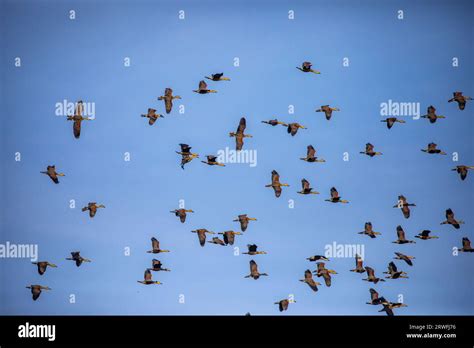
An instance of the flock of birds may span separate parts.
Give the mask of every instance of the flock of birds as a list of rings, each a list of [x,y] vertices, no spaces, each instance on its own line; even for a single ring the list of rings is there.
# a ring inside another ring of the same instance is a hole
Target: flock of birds
[[[236,237],[246,231],[250,221],[258,220],[242,213],[233,221],[240,223],[240,232],[231,230],[218,233],[222,238],[217,237],[215,232],[202,228],[190,231],[197,234],[200,246],[204,247],[206,242],[222,246],[233,245]],[[355,268],[349,271],[368,275],[361,280],[375,284],[390,279],[408,278],[407,272],[403,271],[392,261],[388,263],[385,279],[376,276],[374,268],[365,265],[362,257],[355,255]],[[326,268],[326,263],[329,259],[322,255],[315,255],[306,259],[311,262],[316,262],[316,271],[305,270],[304,278],[299,280],[307,284],[312,291],[316,292],[321,284],[313,279],[313,274],[318,278],[322,277],[326,286],[331,287],[332,275],[338,274],[335,270]],[[404,303],[388,301],[374,289],[370,287],[370,305],[382,305],[381,311],[391,316],[395,308],[407,307]],[[83,115],[83,104],[80,100],[76,105],[75,114],[67,117],[67,120],[73,121],[73,133],[75,138],[80,138],[82,121],[91,119]],[[158,259],[153,259],[151,268],[145,268],[144,279],[137,282],[146,285],[163,284],[152,279],[152,271],[168,271]],[[235,132],[228,135],[235,138],[237,151],[243,150],[244,138],[253,137],[245,133],[246,119],[242,117]],[[181,156],[181,168],[195,159],[199,158],[199,154],[191,152],[192,147],[187,144],[179,144],[180,148],[176,153]],[[286,127],[289,134],[295,136],[299,129],[308,129],[297,122],[287,123],[274,119],[261,122],[274,127],[281,125]],[[264,186],[274,189],[275,197],[280,197],[283,187],[289,187],[289,184],[282,183],[278,172],[274,169],[271,174],[271,183]],[[166,88],[163,96],[157,97],[164,102],[167,115],[172,112],[173,100],[182,98],[174,95],[172,88]],[[406,219],[410,218],[410,208],[417,205],[408,202],[406,196],[400,195],[394,208],[399,208]],[[453,97],[447,102],[457,102],[459,109],[464,111],[467,101],[474,99],[459,92],[454,92]],[[453,209],[446,209],[446,220],[440,224],[449,224],[458,230],[464,222],[455,218]],[[257,263],[253,259],[249,261],[250,273],[244,278],[258,279],[269,274],[260,272]],[[311,163],[325,162],[325,160],[316,156],[316,149],[308,144],[306,156],[299,159]],[[333,203],[349,203],[347,199],[342,199],[337,189],[333,186],[329,192],[329,198],[324,200]],[[153,126],[158,119],[165,116],[157,113],[157,109],[149,108],[147,114],[140,115],[148,120],[149,125]],[[64,173],[58,173],[54,165],[50,165],[44,172],[55,184],[59,184],[59,177],[63,177]],[[396,228],[397,239],[392,243],[401,244],[416,243],[407,239],[403,228],[399,224]],[[301,182],[301,189],[298,193],[304,195],[320,194],[312,188],[310,182],[303,178]],[[88,211],[91,219],[95,216],[99,208],[105,208],[104,205],[91,202],[81,210],[84,212]],[[315,112],[323,112],[327,120],[331,120],[332,114],[341,110],[329,105],[323,105]],[[446,116],[437,115],[434,107],[429,105],[425,116],[432,124]],[[195,213],[190,209],[181,208],[170,211],[184,224],[188,213]],[[372,222],[365,222],[364,231],[357,233],[374,238],[382,234],[373,230]],[[73,251],[68,259],[74,261],[77,267],[91,260],[81,256],[79,251]],[[31,285],[26,288],[31,289],[33,300],[37,300],[43,290],[51,290],[48,286]],[[462,180],[466,179],[469,170],[474,169],[474,166],[458,165],[452,170],[457,172]],[[383,155],[371,143],[367,143],[364,151],[359,152],[370,157]],[[217,90],[209,89],[206,82],[202,80],[194,92],[200,94],[217,93]],[[170,252],[160,248],[160,242],[155,238],[151,238],[152,248],[147,253],[158,254]],[[447,155],[434,142],[421,151],[431,154]],[[39,274],[43,275],[48,267],[58,267],[48,261],[34,262]],[[258,250],[257,244],[247,244],[248,251],[243,253],[250,256],[262,255],[268,252]],[[411,267],[415,258],[396,251],[394,260],[401,260]],[[213,82],[230,81],[222,72],[204,77]],[[313,69],[311,62],[303,62],[301,67],[297,67],[301,72],[319,74],[320,72]],[[462,247],[457,249],[461,252],[474,252],[469,239],[465,236],[462,240]],[[431,235],[431,230],[424,230],[414,237],[424,241],[439,238]],[[217,161],[217,156],[207,155],[204,163],[211,166],[226,166]],[[294,300],[282,299],[276,303],[280,311],[285,311]],[[406,122],[391,116],[381,122],[385,122],[389,130],[396,123]],[[207,241],[207,235],[213,235],[211,240]]]

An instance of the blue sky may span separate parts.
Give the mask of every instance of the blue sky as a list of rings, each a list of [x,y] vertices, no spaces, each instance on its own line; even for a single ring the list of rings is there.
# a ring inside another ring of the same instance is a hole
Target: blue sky
[[[411,278],[390,281],[374,286],[380,294],[395,302],[400,293],[409,307],[395,311],[400,315],[473,315],[473,255],[452,256],[452,249],[465,235],[474,242],[471,225],[474,172],[463,182],[450,169],[459,164],[474,165],[472,102],[461,112],[454,103],[446,103],[455,90],[474,95],[472,29],[473,2],[465,1],[259,1],[176,1],[172,2],[132,1],[1,1],[1,25],[1,194],[2,200],[0,242],[39,244],[40,259],[59,264],[40,277],[28,259],[0,259],[0,313],[5,314],[64,314],[227,315],[279,313],[273,303],[293,293],[296,301],[284,315],[386,315],[367,305],[371,285],[349,271],[354,265],[354,258],[334,258],[327,265],[338,271],[330,288],[322,286],[316,294],[299,281],[305,270],[316,267],[304,258],[323,253],[326,244],[364,244],[366,262],[380,276],[397,251],[416,256],[414,267],[395,261]],[[235,145],[228,133],[235,130],[241,116],[247,118],[247,132],[254,137],[246,140],[244,148],[258,152],[258,165],[230,164],[226,168],[211,167],[194,160],[184,171],[179,167],[178,143],[188,143],[201,157]],[[202,227],[217,232],[240,227],[233,220],[240,212],[258,218],[236,242],[243,252],[247,243],[255,243],[269,254],[254,257],[262,271],[271,275],[257,280],[248,279],[250,256],[233,254],[233,248],[208,244],[202,249],[191,230]],[[430,104],[447,117],[433,125],[420,118],[388,130],[380,120],[380,104],[389,100],[420,103],[423,115]],[[80,140],[74,139],[70,122],[55,114],[55,104],[65,99],[96,103],[96,120],[84,124]],[[150,239],[153,235],[171,252],[157,256],[171,272],[153,273],[162,286],[146,286],[136,283],[151,264]],[[151,127],[139,116],[151,106],[164,114],[164,104],[156,100],[168,86],[183,99],[175,102],[175,109]],[[411,239],[423,229],[431,229],[440,239],[400,246],[393,244],[399,223]],[[205,75],[223,71],[232,81],[208,84],[219,93],[201,96],[192,92]],[[292,138],[283,127],[269,127],[259,121],[275,118],[308,126]],[[272,169],[279,171],[282,181],[291,185],[278,200],[267,187]],[[416,204],[408,221],[394,206],[400,193]],[[459,230],[440,224],[448,207],[466,222]],[[58,186],[39,173],[50,163],[66,174]],[[180,198],[194,211],[183,225],[169,211],[177,208]],[[311,143],[327,163],[310,164],[299,160]],[[38,283],[53,288],[34,303],[25,285]],[[75,249],[94,261],[78,268],[64,259]],[[92,220],[79,209],[92,200],[107,205]],[[357,234],[369,220],[383,236],[373,240]],[[419,151],[434,140],[449,156],[431,156]],[[350,205],[324,203],[332,185]],[[306,178],[321,195],[299,196],[301,178]],[[339,107],[330,122],[314,110],[325,104]],[[304,74],[294,68],[309,59],[322,75]],[[359,154],[370,141],[383,156],[371,158]],[[22,67],[14,67],[14,57],[21,57]],[[452,57],[459,57],[459,67],[452,68]],[[70,9],[76,10],[76,20],[68,19]],[[288,10],[295,10],[295,20],[288,20]],[[342,67],[343,57],[349,57],[350,67]],[[295,115],[288,115],[288,105],[295,105]],[[123,161],[125,151],[131,153],[131,162]],[[131,67],[124,67],[123,58],[130,57]],[[452,162],[452,152],[459,153],[459,162]],[[69,304],[69,294],[76,295],[76,304]],[[185,20],[178,19],[178,11],[185,10]],[[350,161],[343,161],[343,152],[350,152]],[[124,256],[124,247],[131,247],[131,256]],[[404,10],[404,20],[396,19],[399,10]],[[15,152],[21,152],[21,162],[14,161]],[[70,199],[76,200],[76,209],[69,209]],[[185,114],[178,113],[178,105],[185,105]],[[290,198],[296,203],[292,210],[287,206]],[[180,293],[185,296],[185,304],[178,302]],[[234,58],[239,57],[240,67],[234,67]]]

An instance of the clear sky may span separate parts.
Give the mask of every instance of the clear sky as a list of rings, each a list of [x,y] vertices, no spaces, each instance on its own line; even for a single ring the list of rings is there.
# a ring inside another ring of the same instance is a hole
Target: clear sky
[[[316,294],[300,281],[305,270],[316,267],[304,258],[323,253],[326,244],[359,244],[365,246],[365,261],[380,277],[396,251],[415,256],[414,267],[395,261],[411,278],[376,284],[377,292],[394,302],[401,293],[408,307],[395,311],[399,315],[473,315],[473,254],[451,255],[465,235],[474,242],[472,214],[474,171],[463,182],[451,168],[458,164],[474,165],[472,133],[474,102],[469,102],[463,112],[447,100],[458,90],[473,96],[473,2],[467,1],[84,1],[1,1],[1,172],[0,242],[39,244],[39,258],[59,265],[41,277],[28,259],[0,259],[0,314],[88,314],[203,315],[279,314],[274,302],[293,294],[296,301],[284,315],[386,315],[368,304],[370,283],[362,281],[363,276],[348,271],[354,267],[354,258],[332,258],[327,266],[338,271],[330,288],[322,286]],[[225,168],[206,166],[196,159],[181,170],[178,143],[189,143],[201,157],[235,145],[228,133],[235,130],[241,116],[247,118],[247,132],[254,137],[245,140],[244,149],[257,150],[257,166],[229,163]],[[201,248],[192,229],[205,228],[216,232],[240,228],[232,219],[242,212],[258,218],[235,243],[243,251],[248,243],[257,243],[268,255],[234,256],[234,248],[209,244]],[[430,104],[446,117],[435,124],[405,117],[407,124],[397,124],[389,131],[381,121],[380,104],[389,100],[420,103],[422,115]],[[55,104],[64,100],[96,103],[96,119],[83,124],[81,139],[73,138],[71,122],[55,114]],[[164,285],[146,286],[137,283],[151,264],[150,239],[154,235],[169,252],[156,257],[172,272],[154,272],[153,277]],[[156,100],[168,86],[183,99],[175,101],[175,109],[151,127],[140,115],[151,107],[164,114],[164,103]],[[425,228],[441,238],[410,245],[392,245],[399,223],[410,239]],[[192,92],[205,75],[223,71],[232,81],[208,83],[218,94],[199,95]],[[283,127],[269,127],[259,121],[275,118],[308,126],[292,138]],[[278,199],[268,187],[272,169],[279,171],[282,182],[291,184]],[[400,211],[392,208],[400,193],[416,204],[409,219],[404,219]],[[440,224],[448,207],[466,222],[459,230]],[[310,143],[327,162],[310,164],[299,160]],[[170,211],[177,208],[180,198],[194,211],[183,225]],[[50,163],[66,174],[57,186],[41,173]],[[94,261],[78,268],[65,258],[75,249]],[[269,277],[245,280],[252,257]],[[49,285],[52,289],[33,302],[26,284]],[[92,200],[105,205],[92,220],[79,209]],[[332,204],[324,201],[333,185],[350,204]],[[326,103],[340,108],[329,122],[315,110]],[[306,178],[321,195],[299,196],[301,178]],[[382,235],[375,240],[358,234],[369,220]],[[429,155],[419,151],[433,140],[448,156]],[[322,75],[305,74],[294,68],[308,59]],[[368,141],[384,154],[373,159],[360,154]],[[404,20],[397,19],[397,10],[404,10]],[[452,152],[459,153],[459,162],[452,162]],[[76,20],[69,20],[69,10],[75,10]],[[21,57],[21,67],[14,67],[15,57]],[[124,67],[124,57],[130,57],[131,67]],[[76,209],[69,209],[69,200],[76,200]],[[76,295],[76,304],[69,304],[69,295]],[[459,67],[452,67],[453,56],[459,59]],[[125,151],[131,154],[130,162],[123,161]],[[180,9],[185,11],[185,20],[178,19]],[[349,67],[342,66],[344,56],[349,58]],[[294,105],[295,113],[289,116],[288,105]],[[295,20],[288,20],[289,11],[294,10]],[[21,162],[15,161],[15,152],[21,152]],[[131,256],[124,256],[125,247],[131,248]],[[343,152],[349,152],[349,161],[343,161]],[[181,103],[186,113],[177,112]],[[241,66],[233,66],[237,56]],[[182,293],[186,303],[178,303]]]

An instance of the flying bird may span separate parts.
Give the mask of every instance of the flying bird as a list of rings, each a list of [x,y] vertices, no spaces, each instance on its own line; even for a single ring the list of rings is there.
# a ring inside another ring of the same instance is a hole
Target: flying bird
[[[166,113],[168,114],[171,112],[173,105],[173,100],[176,99],[181,99],[181,97],[179,96],[173,96],[173,90],[170,88],[166,88],[164,94],[164,96],[161,96],[156,99],[160,100],[164,100],[165,104]]]
[[[181,164],[181,168],[184,169],[184,165],[190,162],[195,158],[199,158],[199,155],[191,152],[191,147],[187,144],[179,144],[181,148],[181,151],[176,151],[176,153],[182,156]]]
[[[295,136],[297,133],[299,128],[300,129],[307,129],[307,128],[303,126],[298,123],[294,122],[296,123],[291,123],[287,125],[287,133],[291,134],[291,136]]]
[[[73,251],[72,253],[71,251],[71,256],[70,258],[66,258],[66,260],[70,260],[75,261],[76,266],[79,267],[84,262],[91,262],[91,260],[83,257],[81,256],[79,251]]]
[[[280,177],[277,171],[273,169],[272,174],[272,183],[264,187],[271,187],[274,189],[275,195],[277,198],[280,197],[282,191],[282,187],[289,187],[289,184],[280,183]]]
[[[256,244],[247,244],[248,252],[244,252],[241,254],[254,255],[263,254],[267,254],[267,252],[263,251],[257,251],[258,248]]]
[[[256,262],[253,260],[251,260],[250,263],[250,274],[244,277],[247,278],[252,278],[255,280],[259,279],[260,276],[268,276],[268,274],[266,273],[261,273],[258,271],[258,267]]]
[[[416,258],[414,256],[410,256],[403,254],[399,252],[395,252],[396,257],[394,257],[394,259],[401,260],[405,261],[409,266],[413,266],[413,264],[412,260]]]
[[[398,119],[395,117],[390,117],[383,120],[381,120],[381,122],[385,122],[387,124],[387,128],[389,129],[393,128],[392,127],[396,122],[401,123],[406,123],[406,121]]]
[[[405,233],[403,229],[399,224],[396,229],[397,231],[397,235],[398,239],[397,240],[392,242],[393,243],[399,244],[416,243],[416,242],[411,240],[407,240],[405,237]]]
[[[324,256],[320,255],[316,255],[312,256],[308,258],[305,259],[308,260],[311,262],[322,260],[327,261],[329,261],[329,259]]]
[[[321,109],[317,109],[316,112],[324,112],[325,114],[325,116],[328,121],[330,120],[332,116],[332,112],[335,111],[340,111],[340,109],[335,107],[331,107],[328,105],[324,105],[319,108]]]
[[[240,214],[242,215],[238,215],[237,219],[232,220],[235,222],[240,222],[241,231],[244,232],[245,232],[248,226],[249,221],[257,221],[257,219],[255,218],[248,217],[247,214]]]
[[[359,273],[365,273],[366,271],[364,267],[363,266],[363,260],[357,253],[355,256],[356,268],[349,271]]]
[[[317,74],[320,74],[320,71],[312,69],[312,64],[313,63],[306,61],[302,63],[301,67],[295,67],[298,69],[303,72],[307,73],[309,72]]]
[[[460,176],[461,180],[465,180],[467,176],[469,168],[470,170],[474,169],[474,166],[458,165],[460,166],[455,166],[457,167],[451,170],[456,172],[461,175]]]
[[[323,159],[319,158],[316,156],[315,157],[316,151],[312,145],[308,145],[307,148],[307,153],[306,157],[299,159],[301,160],[312,163],[315,162],[327,162]]]
[[[462,239],[462,243],[463,247],[458,249],[458,251],[465,252],[474,252],[474,250],[471,246],[471,242],[470,241],[467,237],[463,237]]]
[[[301,181],[302,185],[302,190],[297,192],[297,193],[305,195],[312,194],[319,194],[319,192],[315,191],[312,190],[314,189],[310,187],[310,182],[303,178]]]
[[[176,214],[175,215],[175,216],[180,218],[181,223],[184,223],[186,220],[187,213],[194,213],[194,211],[190,209],[178,209],[169,212]]]
[[[197,233],[200,245],[203,247],[205,246],[206,240],[206,234],[216,234],[213,232],[209,231],[206,229],[199,229],[191,231],[193,233]]]
[[[319,277],[321,277],[322,276],[325,281],[326,286],[329,287],[331,286],[331,274],[337,274],[337,272],[331,269],[329,269],[325,268],[325,263],[321,262],[318,262],[317,265],[317,269],[313,272]]]
[[[286,127],[289,125],[283,122],[281,122],[276,119],[271,119],[273,120],[264,121],[260,121],[263,123],[268,124],[272,126],[282,125]]]
[[[402,195],[399,195],[398,198],[398,203],[392,207],[401,209],[403,216],[408,219],[410,216],[410,206],[416,206],[416,204],[408,203],[406,197]]]
[[[330,193],[331,197],[332,198],[324,200],[326,201],[334,203],[348,203],[350,202],[346,200],[342,200],[336,188],[334,187],[333,186],[330,190]]]
[[[81,130],[81,125],[82,121],[87,120],[92,120],[92,118],[86,117],[83,116],[83,112],[84,110],[82,101],[78,101],[76,104],[75,111],[74,115],[68,116],[67,115],[67,120],[70,121],[74,121],[73,126],[73,133],[75,138],[78,139],[80,138]]]
[[[105,206],[101,204],[98,205],[96,202],[89,202],[87,206],[82,208],[82,212],[89,211],[89,215],[91,219],[92,218],[96,215],[96,213],[99,208],[105,208]]]
[[[307,284],[314,292],[318,291],[317,285],[321,285],[321,284],[313,279],[312,273],[309,269],[305,271],[304,275],[304,279],[300,279],[300,282],[303,282]]]
[[[385,282],[385,280],[377,277],[375,276],[375,272],[373,268],[366,266],[365,269],[367,273],[368,277],[363,279],[365,281],[372,282],[375,284],[376,284],[380,281]]]
[[[151,238],[152,246],[152,250],[147,251],[147,253],[151,253],[156,254],[166,252],[171,252],[168,250],[164,250],[160,249],[160,242],[154,237]]]
[[[152,268],[149,268],[149,270],[154,271],[170,271],[169,269],[165,268],[162,267],[162,265],[161,261],[157,260],[158,259],[153,259],[152,262]]]
[[[434,236],[430,236],[431,231],[429,230],[424,230],[420,233],[414,237],[417,238],[424,240],[433,239],[437,239],[440,237]]]
[[[447,102],[452,102],[454,101],[458,103],[458,106],[460,110],[464,110],[466,105],[466,102],[470,100],[473,100],[473,98],[467,96],[463,96],[463,92],[457,91],[455,92],[453,92],[453,98],[452,98]]]
[[[56,268],[57,266],[57,265],[50,263],[46,261],[42,261],[38,262],[33,262],[31,263],[37,265],[38,272],[41,276],[42,275],[45,273],[48,266],[51,267]]]
[[[226,245],[224,241],[217,237],[213,237],[211,241],[208,241],[208,243],[210,243],[218,245],[224,246]]]
[[[362,151],[359,153],[367,155],[371,157],[373,157],[377,155],[383,155],[381,154],[383,153],[374,151],[374,145],[370,144],[372,143],[367,143],[366,146],[365,151]]]
[[[217,233],[223,235],[223,238],[225,245],[233,245],[235,240],[235,235],[242,235],[242,233],[240,232],[228,231],[223,232]]]
[[[381,298],[379,298],[379,294],[378,293],[375,289],[371,288],[369,290],[371,296],[371,300],[370,302],[366,302],[366,304],[373,305],[377,305],[381,304],[383,297]]]
[[[59,180],[58,177],[61,176],[65,176],[65,174],[56,172],[55,165],[48,165],[46,171],[41,171],[40,173],[44,174],[49,176],[52,181],[56,184],[59,184]]]
[[[459,229],[461,224],[464,224],[464,221],[455,219],[455,215],[451,208],[447,209],[445,214],[446,218],[446,220],[440,223],[441,225],[448,224],[452,225],[455,229]]]
[[[389,275],[386,277],[385,278],[389,279],[408,278],[406,275],[406,272],[400,271],[398,271],[398,269],[394,262],[392,261],[391,261],[388,266],[388,272],[382,272]]]
[[[214,81],[230,81],[230,78],[224,77],[224,73],[214,73],[216,74],[211,74],[211,76],[205,76],[205,78]]]
[[[280,312],[285,311],[287,310],[290,302],[288,299],[283,299],[283,300],[273,303],[279,305],[279,310]],[[292,301],[295,302],[297,301]]]
[[[218,162],[217,161],[217,156],[209,155],[206,156],[207,160],[208,161],[200,161],[203,163],[210,165],[225,166],[225,164]]]
[[[243,139],[246,138],[251,138],[252,136],[247,134],[243,134],[246,128],[246,120],[243,116],[239,122],[239,124],[236,132],[233,132],[229,133],[230,138],[231,137],[235,137],[236,143],[236,150],[238,151],[242,150],[243,145],[244,143]]]
[[[44,290],[53,290],[47,286],[37,285],[29,285],[31,286],[26,286],[26,288],[31,289],[32,297],[32,298],[35,302],[39,297],[43,289]]]
[[[385,313],[389,316],[394,316],[394,314],[393,309],[396,308],[406,307],[408,306],[402,303],[395,303],[385,300],[385,298],[381,297],[380,300],[383,307],[379,312],[387,312]]]
[[[426,149],[422,149],[420,150],[429,154],[437,154],[446,155],[446,152],[443,151],[437,148],[437,144],[436,144],[432,142],[428,144]]]
[[[142,114],[141,117],[148,118],[149,120],[148,122],[151,127],[154,123],[155,123],[158,118],[163,118],[164,116],[160,114],[156,114],[156,109],[148,108],[148,110],[147,114]]]
[[[371,238],[376,238],[377,235],[381,235],[381,233],[379,232],[374,232],[372,227],[372,223],[370,222],[366,222],[364,226],[364,231],[360,232],[358,232],[358,234],[362,234],[367,235]]]
[[[217,93],[217,91],[215,90],[208,89],[207,84],[204,80],[202,80],[199,82],[199,86],[197,90],[193,90],[193,92],[200,94]]]
[[[144,280],[140,280],[136,282],[146,285],[159,284],[157,285],[162,284],[161,282],[157,281],[153,281],[152,278],[152,274],[150,270],[151,269],[146,269],[144,273]]]
[[[431,105],[427,109],[427,114],[420,117],[425,118],[427,118],[428,119],[430,123],[434,124],[437,120],[438,119],[442,119],[447,118],[444,116],[436,115],[436,108]]]

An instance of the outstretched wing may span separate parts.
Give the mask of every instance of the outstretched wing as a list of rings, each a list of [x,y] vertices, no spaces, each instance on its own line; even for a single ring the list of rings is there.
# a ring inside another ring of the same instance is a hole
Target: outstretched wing
[[[246,128],[246,120],[243,116],[240,120],[237,130],[237,133],[243,134],[243,133]]]
[[[333,186],[330,190],[331,198],[335,199],[339,198],[339,195],[337,189],[334,187]]]
[[[151,238],[152,244],[152,249],[155,250],[159,250],[159,241],[154,237]]]
[[[199,90],[207,90],[207,85],[205,81],[203,80],[202,79],[199,83]]]

